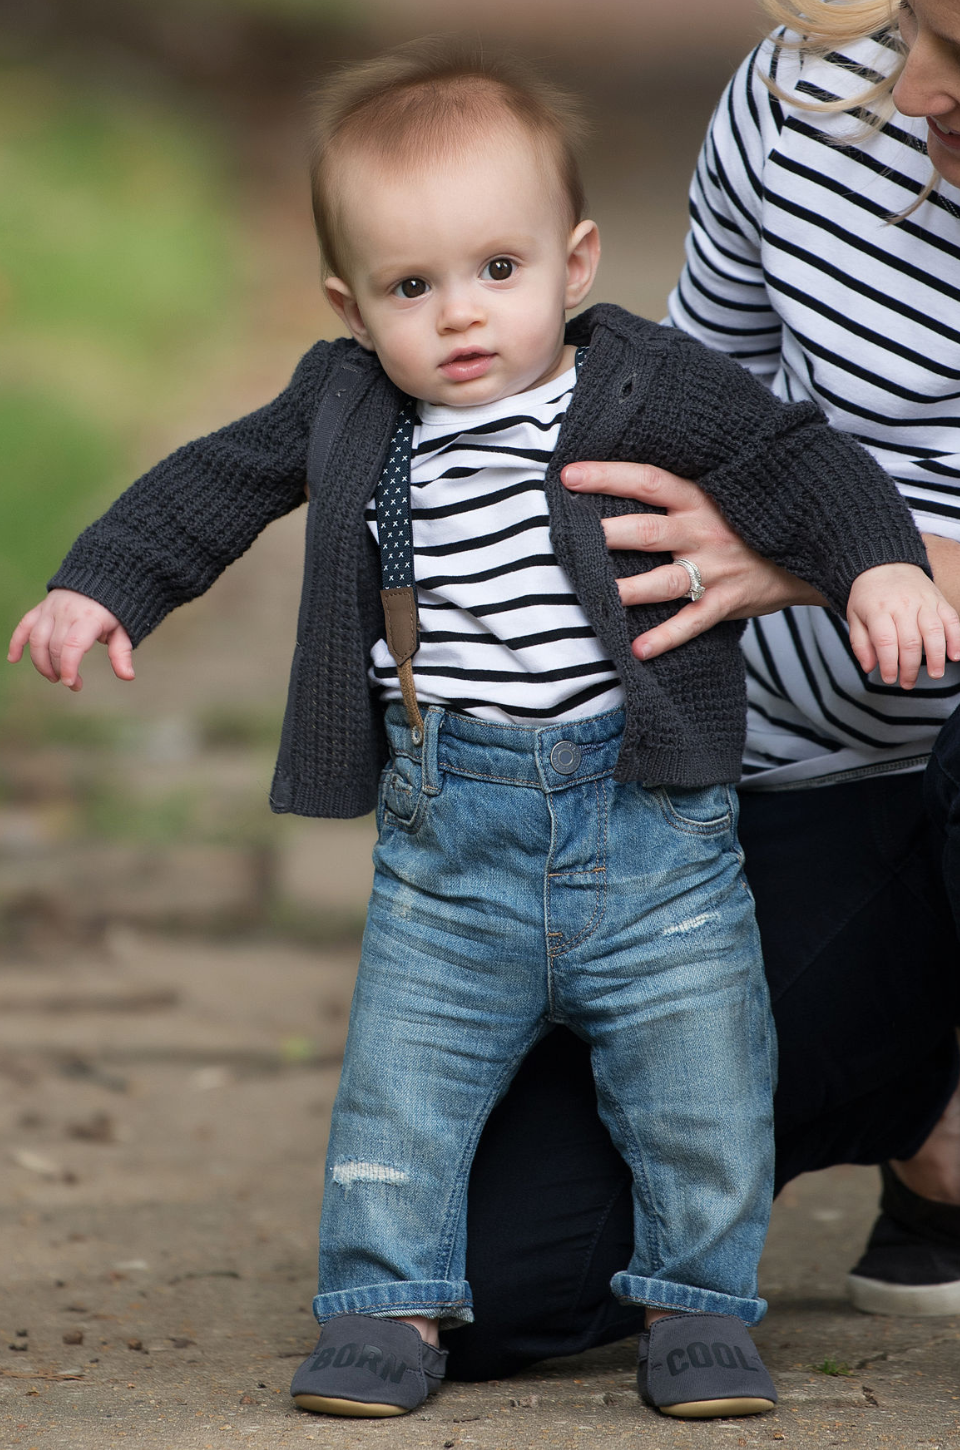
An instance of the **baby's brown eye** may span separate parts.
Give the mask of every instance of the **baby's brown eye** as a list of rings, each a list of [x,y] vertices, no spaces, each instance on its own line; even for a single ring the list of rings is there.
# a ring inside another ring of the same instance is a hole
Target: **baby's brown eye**
[[[502,258],[493,260],[489,265],[486,270],[491,280],[498,281],[505,281],[513,274],[514,268],[514,264],[507,259]]]
[[[408,278],[401,282],[396,290],[404,297],[411,299],[418,298],[424,296],[428,290],[426,282],[422,279],[418,278]]]

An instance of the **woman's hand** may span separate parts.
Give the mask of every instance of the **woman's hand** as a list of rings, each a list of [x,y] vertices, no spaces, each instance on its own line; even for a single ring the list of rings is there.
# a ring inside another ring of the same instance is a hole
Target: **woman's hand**
[[[699,568],[705,592],[699,602],[686,604],[674,617],[639,636],[633,643],[633,652],[639,659],[653,658],[689,640],[722,621],[743,619],[777,611],[791,605],[826,605],[826,601],[815,589],[753,552],[734,532],[714,502],[694,483],[653,466],[624,462],[569,464],[561,473],[562,482],[573,492],[604,493],[639,500],[668,510],[666,514],[634,514],[602,521],[608,544],[612,549],[666,552],[689,560]],[[617,582],[624,605],[664,602],[683,598],[690,590],[690,577],[682,565],[670,564]]]
[[[52,683],[61,682],[74,692],[83,688],[79,670],[82,657],[98,642],[105,643],[114,674],[121,680],[132,680],[134,676],[131,641],[125,629],[113,614],[90,598],[71,590],[53,589],[42,602],[23,617],[13,633],[7,658],[12,664],[19,661],[27,644],[35,669]]]

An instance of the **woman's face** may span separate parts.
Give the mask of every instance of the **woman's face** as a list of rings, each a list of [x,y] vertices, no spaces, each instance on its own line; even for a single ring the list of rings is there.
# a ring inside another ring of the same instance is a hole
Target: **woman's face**
[[[908,51],[904,69],[893,92],[896,107],[905,115],[926,117],[928,124],[928,148],[931,161],[942,176],[954,185],[960,186],[960,0],[903,0],[900,6],[900,30]]]

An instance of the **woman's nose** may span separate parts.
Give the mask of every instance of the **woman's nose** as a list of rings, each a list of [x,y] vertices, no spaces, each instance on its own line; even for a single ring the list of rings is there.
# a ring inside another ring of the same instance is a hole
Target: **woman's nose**
[[[960,109],[960,66],[949,49],[935,40],[920,33],[908,53],[903,70],[893,90],[894,103],[902,114],[913,116],[943,116]]]

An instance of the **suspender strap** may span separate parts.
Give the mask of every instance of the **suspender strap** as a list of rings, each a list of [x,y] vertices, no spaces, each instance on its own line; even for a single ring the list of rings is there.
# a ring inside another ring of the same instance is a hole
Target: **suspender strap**
[[[419,645],[419,632],[410,505],[410,468],[416,404],[411,400],[402,409],[376,493],[376,509],[382,582],[381,597],[384,612],[386,643],[397,667],[401,691],[409,723],[415,735],[423,733],[423,720],[416,697],[412,661]]]

